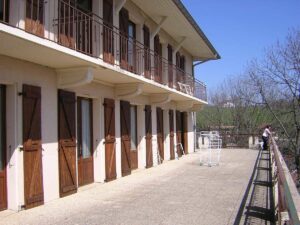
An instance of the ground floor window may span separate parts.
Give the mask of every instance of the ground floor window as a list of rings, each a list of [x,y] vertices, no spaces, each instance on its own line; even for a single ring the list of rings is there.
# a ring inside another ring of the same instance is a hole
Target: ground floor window
[[[137,107],[133,105],[132,104],[130,108],[131,120],[131,150],[137,150]]]

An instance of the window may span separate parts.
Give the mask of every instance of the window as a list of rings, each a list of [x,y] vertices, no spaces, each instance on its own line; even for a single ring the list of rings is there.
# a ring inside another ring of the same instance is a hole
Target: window
[[[136,55],[135,50],[135,45],[136,31],[136,27],[134,23],[130,21],[129,20],[128,29],[128,63],[130,71],[134,72],[135,68],[135,59]]]
[[[8,22],[9,14],[9,0],[0,0],[0,21]]]
[[[137,107],[132,105],[130,108],[131,120],[131,150],[137,150]]]

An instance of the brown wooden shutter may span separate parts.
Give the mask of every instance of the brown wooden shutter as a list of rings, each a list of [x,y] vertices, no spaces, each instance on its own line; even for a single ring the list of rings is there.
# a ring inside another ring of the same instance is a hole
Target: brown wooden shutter
[[[105,130],[105,158],[106,178],[106,182],[116,179],[116,159],[115,146],[116,142],[115,137],[115,102],[113,99],[109,99],[105,98],[104,101],[104,110]]]
[[[163,110],[161,108],[157,108],[157,137],[158,149],[162,162],[164,159],[164,135],[163,118]]]
[[[104,54],[103,52],[104,57],[104,61],[110,63],[110,64],[114,64],[114,41],[113,22],[113,1],[111,0],[103,0],[103,20],[104,24],[103,29],[103,48]]]
[[[174,112],[173,110],[169,110],[169,118],[170,134],[170,158],[171,160],[175,159],[174,144]]]
[[[144,35],[144,77],[151,79],[151,63],[150,46],[150,31],[148,27],[144,25],[143,29]]]
[[[126,9],[122,8],[120,11],[119,16],[119,20],[120,38],[120,64],[121,68],[128,70],[128,32],[129,16],[128,12]]]
[[[23,85],[23,139],[24,161],[24,183],[25,205],[26,209],[34,207],[40,205],[44,203],[43,183],[42,162],[42,154],[41,131],[41,88],[35,86]]]
[[[131,130],[130,124],[131,126],[130,119],[130,103],[126,101],[120,101],[120,110],[121,130],[121,154],[122,172],[122,176],[130,175],[131,171],[131,149],[130,128]]]
[[[181,113],[178,111],[176,111],[176,130],[177,146],[177,151],[178,157],[181,157],[182,155],[181,150],[179,144],[182,144],[182,128]]]
[[[149,168],[153,166],[153,162],[152,147],[152,120],[151,111],[151,107],[150,105],[146,105],[145,108],[145,120],[146,142],[146,168]]]
[[[58,90],[58,129],[59,151],[59,168],[60,190],[60,196],[63,197],[73,193],[77,192],[76,162],[76,122],[75,118],[76,102],[76,98],[75,93],[62,90]]]
[[[0,155],[1,153],[0,161],[1,159],[0,166],[0,211],[6,209],[7,207],[7,182],[6,163],[6,159],[7,153],[6,155],[7,150],[6,143],[6,86],[2,85],[0,85],[0,101],[1,107],[0,116],[1,124],[0,128],[1,130]]]
[[[26,31],[42,37],[44,37],[44,0],[26,0],[26,10],[25,29]]]
[[[182,115],[182,135],[183,147],[185,154],[188,154],[188,116],[187,112],[183,112],[181,113]]]

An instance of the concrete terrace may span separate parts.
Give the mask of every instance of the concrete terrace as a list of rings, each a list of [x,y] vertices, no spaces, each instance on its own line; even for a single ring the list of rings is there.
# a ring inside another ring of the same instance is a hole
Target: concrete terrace
[[[137,225],[150,224],[189,224],[208,225],[253,224],[272,224],[272,210],[270,205],[272,201],[269,186],[268,153],[255,150],[243,149],[224,149],[222,153],[220,165],[215,167],[199,166],[199,152],[185,156],[179,160],[169,161],[151,169],[136,171],[131,175],[109,183],[91,185],[81,188],[77,194],[67,197],[55,200],[43,206],[17,213],[9,211],[0,212],[0,224],[91,224],[119,224]]]

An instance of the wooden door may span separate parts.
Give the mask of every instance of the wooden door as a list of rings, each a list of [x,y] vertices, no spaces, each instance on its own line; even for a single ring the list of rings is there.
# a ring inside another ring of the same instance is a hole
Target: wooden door
[[[176,80],[175,78],[177,90],[181,91],[180,90],[180,86],[179,83],[182,83],[182,77],[181,62],[181,57],[179,52],[177,52],[176,55]]]
[[[60,196],[63,197],[77,192],[76,162],[76,121],[75,117],[76,103],[76,98],[75,93],[62,90],[59,90],[58,95],[58,130],[59,152],[59,170],[60,192]]]
[[[119,16],[119,20],[120,38],[120,64],[121,68],[128,70],[128,34],[129,18],[129,14],[127,10],[123,8],[120,11]]]
[[[149,168],[153,166],[153,162],[152,147],[152,122],[151,107],[150,105],[146,105],[145,108],[145,124],[146,142],[146,168]]]
[[[103,53],[104,61],[110,63],[110,64],[114,64],[114,40],[113,21],[113,0],[103,0],[103,20],[104,24],[103,29]]]
[[[170,135],[170,158],[171,160],[175,159],[174,144],[174,112],[173,110],[169,110],[169,119]]]
[[[120,101],[120,112],[121,132],[121,158],[122,172],[122,176],[125,176],[131,174],[131,140],[130,133],[131,135],[131,130],[130,123],[131,125],[130,110],[130,103],[126,101]]]
[[[168,81],[169,87],[173,88],[173,53],[172,46],[170,45],[168,45]]]
[[[42,164],[42,155],[41,132],[41,88],[35,86],[23,85],[23,147],[24,155],[23,153],[24,163],[24,187],[25,207],[26,209],[34,207],[40,205],[44,203],[43,183]]]
[[[9,0],[1,0],[0,3],[0,21],[2,21],[8,23],[9,21]]]
[[[160,40],[159,35],[156,35],[154,38],[154,71],[155,71],[154,76],[155,81],[156,81],[160,83],[162,82],[162,45],[160,44]]]
[[[78,147],[77,151],[78,163],[78,182],[79,186],[85,185],[93,182],[94,180],[93,154],[93,128],[92,124],[93,124],[92,120],[93,116],[92,109],[92,99],[83,98],[79,97],[77,100],[77,125]]]
[[[144,77],[151,79],[151,62],[150,45],[150,31],[148,27],[144,25],[143,29],[144,37]]]
[[[105,160],[106,176],[106,180],[104,180],[108,182],[115,179],[116,179],[116,159],[115,146],[116,142],[115,137],[115,102],[113,99],[109,99],[105,98],[104,101],[104,110],[105,130]]]
[[[181,158],[182,154],[180,147],[180,143],[183,147],[182,138],[182,128],[181,113],[178,111],[176,111],[176,130],[177,146],[177,152],[179,158],[180,156]]]
[[[157,137],[158,149],[159,155],[161,159],[161,163],[164,159],[164,135],[163,118],[163,110],[161,108],[157,108]]]
[[[26,12],[25,25],[25,29],[26,31],[42,37],[44,37],[44,0],[26,0]]]
[[[5,87],[4,85],[0,85],[0,210],[3,210],[7,208],[7,187],[6,168],[6,117],[6,98]]]
[[[182,137],[183,147],[185,154],[188,154],[188,126],[187,128],[188,122],[188,116],[187,112],[183,112],[181,113],[182,121]]]

